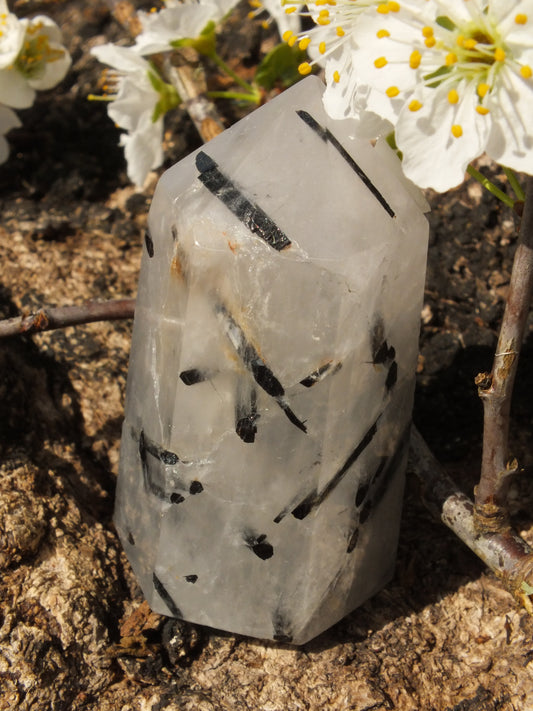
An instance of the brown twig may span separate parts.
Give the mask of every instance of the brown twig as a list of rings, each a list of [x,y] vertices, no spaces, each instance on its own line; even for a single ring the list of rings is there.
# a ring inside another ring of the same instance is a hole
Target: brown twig
[[[177,90],[182,102],[202,139],[206,143],[224,130],[224,125],[213,103],[206,96],[205,76],[197,53],[191,48],[184,48],[173,56],[165,59],[164,66],[167,77]]]
[[[82,305],[43,308],[28,316],[21,316],[0,321],[0,338],[4,338],[39,332],[99,321],[130,319],[134,317],[135,299],[123,299],[101,302],[88,302]]]
[[[533,586],[533,549],[509,528],[496,532],[488,532],[480,533],[476,526],[474,514],[474,504],[455,484],[432,454],[419,432],[413,426],[411,437],[410,467],[422,483],[422,498],[425,505],[435,518],[443,522],[502,580],[506,587],[525,608],[529,613],[533,615],[533,601],[528,592]]]
[[[484,408],[484,422],[483,449],[480,480],[475,492],[476,521],[480,531],[495,530],[507,525],[507,494],[510,482],[518,470],[518,461],[509,458],[508,443],[511,397],[518,364],[519,353],[524,337],[526,322],[533,295],[533,177],[528,179],[526,200],[520,229],[519,240],[514,259],[508,297],[491,374],[482,373],[477,376],[476,383]]]

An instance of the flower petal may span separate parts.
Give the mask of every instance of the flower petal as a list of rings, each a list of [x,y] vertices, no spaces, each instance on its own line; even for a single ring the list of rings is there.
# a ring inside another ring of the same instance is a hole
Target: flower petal
[[[20,20],[13,14],[9,12],[5,0],[0,3],[0,69],[8,67],[16,58],[22,46],[26,29],[27,20]]]
[[[138,16],[144,31],[137,36],[134,47],[142,56],[169,50],[171,42],[187,38],[196,38],[211,20],[215,21],[221,18],[222,9],[212,2],[183,4],[175,7],[167,7],[156,13],[148,13],[139,11]]]
[[[456,104],[451,104],[447,99],[447,87],[423,90],[413,95],[422,105],[420,109],[414,112],[405,106],[400,115],[396,128],[396,142],[403,155],[403,168],[405,175],[419,186],[425,188],[432,188],[441,192],[449,189],[463,182],[466,168],[470,162],[484,151],[491,125],[490,115],[482,116],[476,112],[477,100],[474,85],[459,85],[459,93],[463,98]],[[452,132],[452,126],[460,127],[462,135],[455,137]]]
[[[533,109],[533,92],[532,79],[525,80],[507,67],[503,67],[501,74],[501,88],[495,96],[491,95],[487,103],[493,115],[492,128],[486,149],[488,154],[496,161],[515,170],[533,174],[533,127],[532,123]]]
[[[108,107],[108,114],[117,125],[129,131],[136,131],[146,121],[150,121],[156,104],[159,98],[158,94],[153,89],[148,81],[143,81],[144,77],[136,75],[123,78],[116,99],[111,102]]]
[[[158,167],[163,162],[164,156],[162,145],[163,123],[162,119],[153,124],[150,119],[142,123],[134,133],[121,135],[121,143],[124,147],[125,155],[127,162],[127,175],[136,186],[142,186],[149,171]]]
[[[31,107],[35,99],[35,90],[29,85],[24,77],[14,68],[0,69],[0,102],[10,107],[19,109]]]
[[[118,71],[127,73],[140,72],[146,72],[149,68],[148,62],[132,47],[123,47],[110,43],[93,47],[90,51],[99,61],[110,66]]]
[[[328,115],[335,119],[353,118],[358,136],[372,138],[390,133],[392,129],[391,123],[368,109],[368,98],[371,91],[369,87],[357,83],[357,75],[352,66],[352,60],[353,54],[347,44],[339,52],[328,60],[326,67],[327,84],[323,97],[324,106]],[[332,78],[337,71],[338,82]]]
[[[296,34],[301,30],[301,23],[300,16],[295,12],[288,14],[285,11],[285,7],[281,4],[280,0],[262,0],[262,4],[266,10],[275,22],[277,26],[280,37],[282,37],[285,32],[289,30]]]
[[[50,49],[57,54],[57,57],[51,61],[46,61],[44,68],[44,73],[40,76],[28,80],[29,86],[37,90],[47,90],[53,88],[63,80],[71,65],[71,58],[69,54],[62,45],[54,43],[50,43]]]
[[[491,0],[490,5],[490,13],[493,19],[498,25],[498,29],[506,38],[506,42],[528,42],[530,46],[533,41],[532,33],[533,11],[533,0],[520,0],[510,3],[509,0]],[[527,22],[523,24],[516,21],[517,16],[525,16]]]

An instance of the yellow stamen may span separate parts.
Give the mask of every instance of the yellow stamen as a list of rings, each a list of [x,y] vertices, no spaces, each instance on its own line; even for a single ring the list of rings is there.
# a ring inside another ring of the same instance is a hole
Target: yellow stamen
[[[381,39],[382,38],[388,37],[390,36],[390,32],[388,30],[384,29],[380,29],[376,34],[377,37]]]
[[[389,10],[392,12],[399,12],[400,8],[400,4],[394,0],[391,0],[388,4]]]
[[[340,37],[342,37],[346,34],[341,26],[337,26],[336,31],[337,36]]]
[[[292,6],[294,7],[289,7],[285,9],[285,13],[288,14],[290,14],[296,11],[296,7]]]
[[[262,23],[261,24],[262,28],[266,30],[269,29],[270,25],[270,24],[269,20],[264,20],[260,22]]]
[[[446,55],[445,62],[446,66],[450,66],[456,63],[458,59],[457,56],[454,52],[451,52]]]
[[[419,67],[421,60],[422,56],[420,52],[417,50],[415,50],[411,53],[409,61],[410,68],[415,69]]]
[[[461,137],[463,135],[463,131],[461,126],[457,124],[453,125],[452,124],[451,132],[454,137],[457,138]]]
[[[520,68],[520,75],[525,79],[529,79],[532,77],[533,73],[532,69],[529,65],[525,65]]]
[[[380,14],[388,14],[390,10],[389,9],[389,4],[387,3],[383,3],[379,5],[378,5],[376,9],[376,11]]]
[[[316,19],[316,23],[322,26],[324,26],[329,25],[331,21],[329,18],[325,17],[319,17]]]
[[[480,83],[477,88],[477,92],[479,97],[483,98],[489,92],[490,88],[489,84],[484,83]]]
[[[293,34],[294,33],[290,30],[287,30],[283,33],[282,38],[284,41],[288,41]]]
[[[338,71],[336,69],[333,74],[333,79],[335,83],[338,83],[340,80],[340,75]]]
[[[249,5],[253,8],[257,8],[257,9],[262,7],[262,3],[258,0],[249,0]]]
[[[427,38],[430,37],[432,37],[434,33],[433,28],[429,26],[426,26],[422,28],[422,35]]]
[[[309,45],[311,41],[311,37],[305,37],[300,40],[300,41],[298,45],[300,50],[305,51]]]
[[[474,38],[469,38],[464,41],[463,47],[466,49],[473,49],[477,46],[477,42]]]
[[[311,65],[307,62],[304,62],[299,65],[298,70],[300,74],[304,76],[311,73],[312,69]]]
[[[463,35],[458,35],[458,36],[456,39],[456,43],[459,47],[463,47],[465,39]]]
[[[505,60],[506,56],[505,52],[502,48],[497,48],[494,53],[494,59],[497,61],[503,62]]]
[[[287,43],[289,47],[293,47],[296,43],[298,38],[297,37],[296,35],[291,36],[287,42]]]
[[[323,40],[319,45],[319,50],[320,54],[324,54],[326,50],[326,44]]]
[[[515,23],[521,25],[525,25],[527,22],[528,18],[526,14],[525,14],[520,13],[515,16]]]
[[[400,92],[398,88],[399,87],[393,86],[386,88],[386,93],[389,98],[393,98],[399,95]]]
[[[431,48],[436,45],[436,40],[434,37],[430,37],[424,40],[424,44],[429,48]]]
[[[319,12],[319,17],[329,17],[329,11],[328,9],[324,9]]]
[[[451,89],[448,93],[447,97],[450,104],[457,104],[459,100],[459,96],[457,91],[455,89]]]
[[[485,115],[489,113],[489,109],[481,105],[477,105],[479,106],[476,106],[476,111],[481,115]]]
[[[409,104],[408,107],[411,112],[415,112],[421,109],[423,104],[419,101],[415,99],[416,100],[412,100]]]
[[[374,62],[374,66],[379,69],[385,67],[387,63],[387,61],[385,57],[378,57]]]

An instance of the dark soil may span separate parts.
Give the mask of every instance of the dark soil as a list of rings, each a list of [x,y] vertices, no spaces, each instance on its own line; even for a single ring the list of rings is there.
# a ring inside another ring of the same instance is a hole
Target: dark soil
[[[533,708],[533,622],[481,563],[421,506],[417,479],[409,474],[395,578],[383,591],[319,638],[299,649],[219,633],[149,613],[111,524],[131,329],[129,321],[88,325],[0,342],[0,710],[115,711],[382,709],[453,711],[526,711]],[[10,133],[11,157],[0,169],[0,257],[0,317],[11,317],[44,306],[135,296],[145,218],[159,173],[201,143],[187,115],[177,110],[168,123],[166,164],[139,191],[128,183],[117,131],[102,104],[86,101],[96,89],[100,68],[87,52],[92,45],[126,38],[104,3],[75,1],[45,6],[62,26],[73,57],[73,69],[58,89],[40,95],[34,107],[21,113],[23,127]],[[469,495],[479,474],[482,413],[474,384],[475,375],[490,368],[509,279],[516,238],[516,219],[471,181],[445,195],[429,194],[431,232],[414,419],[431,448]],[[511,444],[525,470],[510,495],[516,525],[531,542],[533,383],[533,322],[530,318],[514,399]],[[272,34],[247,21],[230,31],[241,37],[238,68],[246,74],[272,40]],[[228,126],[237,116],[232,107],[221,106]],[[482,168],[498,180],[497,168],[481,160]]]

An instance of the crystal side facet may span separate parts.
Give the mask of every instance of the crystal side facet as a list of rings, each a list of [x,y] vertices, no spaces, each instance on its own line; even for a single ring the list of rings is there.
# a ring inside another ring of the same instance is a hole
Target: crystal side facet
[[[143,590],[154,611],[233,632],[300,645],[320,633],[379,590],[391,577],[395,559],[408,444],[428,232],[422,197],[401,178],[397,158],[386,145],[354,138],[352,122],[330,120],[322,109],[322,82],[311,76],[258,110],[162,175],[150,210],[137,299],[115,515],[116,526]]]

